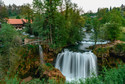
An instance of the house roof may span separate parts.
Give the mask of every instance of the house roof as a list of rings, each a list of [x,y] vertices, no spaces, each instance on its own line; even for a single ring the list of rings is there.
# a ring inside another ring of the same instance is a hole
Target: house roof
[[[23,24],[23,23],[22,19],[8,19],[8,24]]]
[[[26,23],[28,23],[28,19],[21,19]],[[32,20],[29,22],[32,23]]]
[[[26,24],[28,21],[29,20],[23,19],[22,19]]]

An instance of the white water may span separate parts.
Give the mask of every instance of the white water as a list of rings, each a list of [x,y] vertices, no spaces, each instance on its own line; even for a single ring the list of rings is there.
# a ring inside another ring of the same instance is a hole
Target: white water
[[[43,51],[41,45],[39,45],[39,49],[40,59],[40,63],[43,64],[44,63],[43,56]]]
[[[67,81],[78,80],[81,78],[84,78],[82,79],[94,76],[97,76],[97,58],[91,51],[90,49],[88,52],[80,53],[82,52],[76,52],[70,51],[67,49],[65,49],[64,52],[63,52],[59,54],[58,55],[56,61],[55,67],[61,71],[64,76],[65,76]],[[92,40],[90,39],[92,34],[85,33],[86,36],[81,43],[81,45],[77,48],[80,50],[87,50],[88,47],[94,45],[95,43],[94,41],[90,41]],[[105,44],[108,42],[97,42],[97,44]]]
[[[97,76],[97,59],[95,55],[90,51],[90,52],[81,53],[68,51],[69,50],[66,50],[62,53],[61,53],[58,55],[55,67],[59,69],[66,78],[67,81],[76,80],[80,79],[81,78],[85,78],[95,76]]]

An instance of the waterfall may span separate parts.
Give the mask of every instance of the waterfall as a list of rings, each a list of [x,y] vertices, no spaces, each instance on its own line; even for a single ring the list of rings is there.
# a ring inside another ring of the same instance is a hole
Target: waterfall
[[[44,62],[43,55],[43,51],[41,45],[39,45],[39,49],[40,59],[40,63],[43,64]]]
[[[81,78],[85,78],[95,76],[97,76],[97,66],[96,62],[97,64],[97,60],[96,56],[91,52],[92,51],[83,53],[68,51],[70,50],[65,50],[65,51],[59,54],[58,54],[55,67],[59,69],[66,78],[67,81],[76,80]]]
[[[67,49],[63,50],[65,51],[59,54],[58,55],[56,61],[55,67],[61,71],[64,76],[65,76],[67,81],[78,80],[81,78],[83,79],[88,78],[93,76],[97,76],[97,57],[91,52],[92,51],[88,49],[90,45],[91,46],[92,46],[96,43],[92,40],[91,39],[92,33],[85,33],[85,36],[87,36],[83,39],[77,49],[75,46],[74,48],[79,50],[78,52]],[[105,44],[109,42],[107,41],[103,42],[97,42],[97,44]],[[85,52],[80,52],[83,51]]]

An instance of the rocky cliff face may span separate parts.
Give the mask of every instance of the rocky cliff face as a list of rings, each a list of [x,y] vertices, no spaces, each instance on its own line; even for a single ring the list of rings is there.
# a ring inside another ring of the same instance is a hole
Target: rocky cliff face
[[[56,59],[56,57],[59,51],[61,51],[61,49],[57,49],[55,50],[48,47],[50,46],[45,45],[41,46],[43,47],[43,50],[44,60],[46,64],[47,65],[42,65],[43,72],[41,76],[41,77],[46,79],[49,80],[53,80],[59,84],[61,84],[65,83],[66,77],[65,79],[65,75],[64,77],[63,74],[57,69],[52,65],[56,64],[54,63]]]
[[[122,43],[115,43],[117,42],[113,43],[115,42],[112,43],[103,45],[97,45],[95,49],[93,51],[94,53],[97,57],[98,61],[99,71],[101,71],[103,67],[111,68],[116,67],[121,63],[125,63],[125,43],[124,42]]]
[[[64,81],[62,82],[65,82],[65,78],[59,70],[55,68],[52,64],[53,64],[54,59],[56,59],[56,53],[58,53],[54,51],[56,50],[51,49],[46,45],[42,45],[44,57],[45,64],[43,65],[41,65],[40,60],[39,52],[39,48],[38,45],[24,45],[26,46],[21,46],[17,49],[14,50],[16,50],[14,54],[13,52],[13,60],[14,60],[16,61],[12,61],[11,74],[12,75],[16,74],[16,72],[18,72],[18,76],[23,80],[25,81],[26,79],[26,82],[32,80],[34,78],[43,78],[47,80],[53,79],[54,80],[59,83],[61,79],[62,80]]]

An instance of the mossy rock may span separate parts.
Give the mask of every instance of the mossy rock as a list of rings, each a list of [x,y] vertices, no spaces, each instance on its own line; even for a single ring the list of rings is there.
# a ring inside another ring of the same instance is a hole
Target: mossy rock
[[[41,65],[42,69],[42,73],[43,72],[41,76],[41,78],[45,78],[47,80],[53,80],[58,84],[62,84],[65,83],[66,79],[64,75],[63,77],[63,74],[57,69],[50,64],[48,63],[46,64]],[[63,83],[62,82],[63,80]]]
[[[100,46],[94,49],[93,51],[94,53],[97,57],[98,61],[99,70],[100,72],[103,68],[104,67],[110,68],[117,67],[118,67],[118,64],[122,63],[120,62],[125,63],[125,44],[123,43],[119,43],[121,44],[117,44],[113,46],[109,47],[110,46],[102,47]]]

